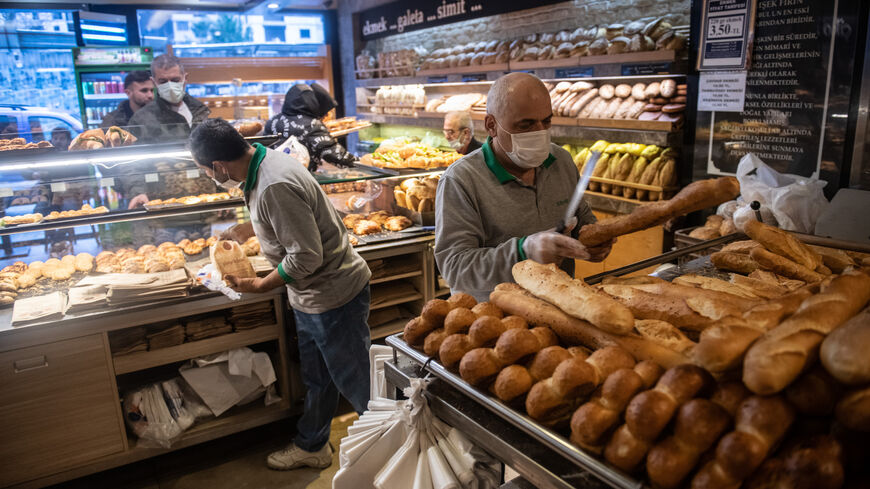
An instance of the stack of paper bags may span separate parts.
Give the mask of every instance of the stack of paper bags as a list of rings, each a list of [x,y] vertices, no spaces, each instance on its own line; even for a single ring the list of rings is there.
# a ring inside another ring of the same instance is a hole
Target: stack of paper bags
[[[194,341],[203,339],[232,332],[232,326],[226,320],[223,314],[208,315],[192,317],[187,320],[185,328],[187,337],[189,341]]]
[[[266,325],[271,325],[276,323],[273,304],[271,301],[266,301],[243,306],[239,306],[231,308],[229,316],[229,320],[236,331],[247,330]]]
[[[147,337],[149,350],[154,350],[179,345],[183,343],[185,339],[185,328],[180,322],[165,322],[163,323],[153,324],[148,327]]]
[[[86,286],[76,286],[69,289],[67,293],[68,297],[67,305],[64,314],[69,314],[86,313],[105,309],[108,305],[108,286],[104,285],[88,285]]]
[[[146,331],[144,327],[132,327],[110,332],[109,337],[110,346],[113,356],[117,356],[124,355],[136,352],[148,351],[148,344],[146,335]]]
[[[66,305],[66,297],[60,290],[46,295],[16,300],[13,307],[11,323],[12,327],[18,327],[47,321],[51,321],[61,319]]]
[[[499,486],[500,468],[499,462],[475,446],[463,435],[431,415],[424,395],[425,383],[422,379],[412,379],[411,386],[404,391],[409,400],[396,401],[380,398],[369,401],[368,409],[348,430],[348,436],[341,440],[339,457],[340,468],[333,480],[333,489],[366,488],[460,489],[471,488],[495,488]]]
[[[172,271],[144,274],[131,274],[117,273],[88,276],[81,280],[75,287],[94,286],[105,286],[107,290],[107,304],[114,307],[135,305],[172,298],[187,296],[191,286],[192,282],[184,269],[177,269]]]

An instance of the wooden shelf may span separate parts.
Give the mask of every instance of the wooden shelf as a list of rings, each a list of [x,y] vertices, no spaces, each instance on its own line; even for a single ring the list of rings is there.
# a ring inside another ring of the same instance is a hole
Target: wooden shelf
[[[675,124],[667,121],[646,121],[630,119],[589,119],[574,119],[578,127],[618,129],[646,131],[668,132],[672,132],[676,130]]]
[[[438,290],[435,292],[435,297],[439,297],[452,294],[451,293],[451,289],[447,288],[443,288]]]
[[[250,345],[277,339],[279,335],[279,325],[273,324],[256,328],[186,343],[177,346],[113,357],[114,368],[116,375],[124,374],[177,362],[204,355],[220,352],[238,347]]]
[[[569,128],[595,129],[628,130],[651,132],[674,132],[676,128],[674,123],[663,121],[646,121],[626,119],[583,119],[560,117],[553,117],[553,126]],[[389,114],[360,113],[359,117],[364,117],[375,123],[394,123],[391,119],[398,123],[414,124],[414,121],[433,119],[443,119],[446,114],[442,113],[421,111],[417,113],[417,117]],[[470,117],[474,120],[481,121],[485,118],[485,114],[472,112]]]
[[[422,275],[423,271],[422,270],[418,270],[410,272],[389,276],[370,280],[370,285],[378,284],[386,282],[393,281],[401,279],[414,277]]]
[[[501,72],[509,70],[509,63],[495,63],[497,64],[459,66],[450,68],[443,68],[423,70],[417,70],[417,76],[434,76],[454,74],[467,74],[476,73],[497,72]]]
[[[672,50],[656,50],[654,51],[634,52],[610,55],[586,56],[579,58],[580,62],[580,66],[584,66],[608,64],[640,63],[647,62],[671,62],[676,60],[676,53]]]
[[[409,320],[406,316],[405,318],[400,318],[382,325],[370,329],[370,340],[376,340],[402,331]]]
[[[371,305],[370,310],[375,310],[384,308],[396,305],[415,301],[423,299],[423,295],[418,292],[416,293],[401,297],[375,305]]]

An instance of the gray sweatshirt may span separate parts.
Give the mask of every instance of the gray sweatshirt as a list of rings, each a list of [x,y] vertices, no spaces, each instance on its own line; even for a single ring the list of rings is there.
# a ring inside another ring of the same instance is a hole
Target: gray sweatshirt
[[[246,203],[250,211],[253,227],[260,243],[262,253],[278,271],[287,284],[289,306],[305,313],[318,314],[344,305],[356,296],[368,282],[371,274],[366,263],[349,244],[347,232],[337,212],[313,176],[298,162],[288,155],[255,144],[257,151],[252,159],[244,186]]]
[[[467,155],[452,165],[442,176],[437,189],[435,257],[438,267],[453,292],[465,292],[484,302],[498,283],[513,282],[511,269],[514,264],[526,258],[521,248],[524,238],[534,233],[557,227],[580,177],[569,153],[557,145],[552,143],[550,156],[536,171],[535,186],[527,186],[508,173],[498,162],[487,140],[483,147]],[[571,234],[576,237],[581,226],[596,220],[588,204],[583,200],[577,212],[578,224]],[[560,267],[573,276],[574,260],[564,260]]]

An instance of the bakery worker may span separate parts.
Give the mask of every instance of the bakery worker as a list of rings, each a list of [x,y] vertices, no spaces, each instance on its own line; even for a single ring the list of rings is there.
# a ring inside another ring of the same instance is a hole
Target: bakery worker
[[[148,71],[132,71],[125,76],[124,83],[124,91],[129,99],[120,102],[115,110],[104,116],[100,125],[101,128],[107,128],[112,126],[127,127],[133,114],[153,100],[154,83]]]
[[[555,232],[580,176],[569,153],[550,141],[549,129],[553,115],[548,90],[537,77],[523,73],[511,73],[495,81],[488,94],[485,128],[489,136],[480,151],[470,153],[451,165],[441,178],[437,190],[435,256],[439,269],[453,292],[464,292],[472,295],[479,301],[485,301],[498,283],[513,281],[511,270],[515,263],[527,259],[543,263],[554,263],[573,276],[574,259],[601,261],[609,254],[612,242],[593,248],[586,248],[576,238],[581,226],[596,221],[588,203],[582,202],[576,214],[577,222],[571,222],[564,235]]]
[[[276,145],[280,145],[291,136],[296,137],[307,149],[310,157],[309,170],[315,172],[322,161],[338,166],[349,167],[355,163],[356,157],[350,153],[330,135],[328,128],[321,120],[331,110],[337,106],[337,102],[324,87],[316,83],[310,85],[298,84],[291,87],[286,93],[281,112],[272,117],[266,124],[264,133],[281,136]]]
[[[307,389],[303,414],[297,423],[297,433],[290,446],[267,456],[269,468],[284,470],[305,466],[324,468],[332,463],[332,450],[329,444],[330,427],[341,393],[361,415],[369,399],[369,356],[370,336],[367,322],[370,303],[369,281],[371,274],[366,263],[350,245],[347,233],[339,215],[318,183],[299,161],[284,153],[268,149],[258,143],[252,146],[228,123],[221,119],[208,119],[193,130],[189,143],[193,158],[204,172],[224,188],[241,187],[262,252],[276,269],[264,278],[224,277],[231,287],[239,292],[263,293],[284,285],[295,317],[302,379]]]
[[[460,154],[465,155],[480,148],[482,144],[474,138],[473,131],[473,122],[469,113],[464,111],[456,111],[448,113],[445,117],[443,125],[443,133],[449,145]]]
[[[129,121],[130,130],[141,142],[150,143],[163,142],[170,140],[186,139],[189,135],[192,127],[200,123],[209,116],[210,110],[201,102],[185,93],[187,74],[179,59],[171,55],[166,54],[155,57],[151,64],[151,76],[157,90],[157,97],[133,114]]]

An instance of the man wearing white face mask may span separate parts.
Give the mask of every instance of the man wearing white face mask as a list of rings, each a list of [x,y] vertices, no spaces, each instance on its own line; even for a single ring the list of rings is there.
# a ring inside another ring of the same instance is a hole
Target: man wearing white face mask
[[[179,59],[171,55],[161,55],[152,60],[151,69],[152,79],[156,87],[157,95],[152,101],[133,114],[129,122],[131,131],[143,142],[157,142],[171,140],[185,139],[189,136],[191,128],[208,118],[210,111],[204,104],[187,94],[185,90],[187,75]]]
[[[464,292],[472,295],[479,301],[485,301],[498,283],[513,282],[511,268],[517,262],[528,259],[543,263],[554,263],[573,276],[574,259],[601,261],[609,254],[612,242],[593,248],[586,248],[576,238],[581,226],[596,221],[589,206],[584,200],[576,214],[576,219],[562,235],[554,231],[562,217],[580,176],[569,153],[550,141],[549,130],[553,114],[548,90],[538,78],[524,73],[511,73],[497,80],[490,89],[487,100],[486,130],[489,136],[480,151],[469,154],[450,166],[439,182],[436,201],[436,232],[435,257],[439,268],[453,292]]]
[[[482,144],[474,138],[473,131],[473,123],[469,112],[449,112],[445,117],[443,125],[443,133],[449,145],[460,154],[465,155],[481,148]]]

